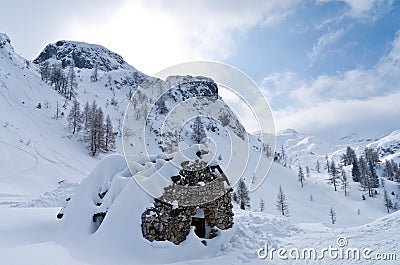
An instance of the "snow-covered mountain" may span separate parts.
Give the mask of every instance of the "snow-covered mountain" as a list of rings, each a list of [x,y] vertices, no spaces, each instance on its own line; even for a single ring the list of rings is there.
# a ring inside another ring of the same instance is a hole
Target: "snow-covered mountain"
[[[276,152],[282,152],[282,147],[288,160],[285,162],[294,166],[302,165],[300,166],[308,166],[314,170],[318,159],[321,163],[325,159],[325,155],[333,152],[337,148],[332,144],[327,142],[314,136],[308,135],[303,134],[293,129],[287,129],[279,131],[276,135]]]
[[[71,134],[67,126],[67,116],[71,107],[71,102],[61,95],[48,83],[41,79],[40,71],[43,64],[48,64],[49,68],[56,66],[64,66],[63,70],[66,74],[70,67],[74,67],[76,87],[75,91],[77,100],[83,105],[94,100],[104,110],[105,115],[110,114],[116,132],[120,137],[122,129],[123,116],[131,95],[137,87],[147,76],[125,62],[120,55],[114,53],[101,46],[77,42],[60,41],[54,44],[49,44],[33,63],[21,57],[14,51],[10,38],[4,34],[0,34],[0,109],[1,113],[0,120],[0,161],[2,172],[0,179],[0,194],[4,195],[0,200],[2,204],[14,203],[20,200],[21,193],[26,198],[34,198],[48,191],[65,188],[65,182],[80,182],[93,168],[103,154],[96,158],[89,157],[86,145],[82,140],[82,135],[77,137]],[[121,138],[117,136],[117,152],[122,152]],[[96,81],[91,77],[96,71]]]
[[[314,171],[317,161],[322,165],[324,162],[327,154],[328,158],[336,160],[336,162],[340,161],[340,157],[345,151],[348,145],[356,151],[357,154],[361,154],[367,146],[377,150],[381,158],[382,159],[392,159],[397,160],[400,155],[400,132],[397,130],[379,139],[376,139],[360,137],[355,133],[336,139],[332,139],[329,141],[310,135],[305,134],[289,128],[277,132],[276,137],[276,151],[282,153],[282,146],[287,157],[287,164],[296,167],[299,165],[304,167],[307,166]]]
[[[99,45],[90,44],[79,42],[61,40],[53,44],[48,44],[35,60],[33,60],[33,63],[40,64],[51,59],[61,62],[61,66],[64,68],[71,66],[81,69],[92,69],[96,68],[106,72],[113,70],[125,69],[126,70],[137,71],[133,67],[125,62],[121,56]]]
[[[178,246],[165,242],[147,242],[142,238],[140,230],[140,215],[152,200],[131,177],[124,158],[118,154],[93,158],[89,155],[81,137],[72,135],[67,127],[66,117],[71,103],[40,78],[40,68],[43,64],[60,65],[65,70],[73,66],[77,77],[76,98],[83,104],[95,100],[112,119],[116,130],[121,136],[123,116],[133,91],[145,80],[165,85],[164,81],[150,78],[125,62],[122,57],[101,46],[71,41],[61,41],[48,45],[33,63],[16,54],[7,35],[0,34],[0,198],[0,216],[7,216],[0,221],[0,256],[3,264],[32,264],[32,260],[42,264],[166,264],[214,264],[267,263],[257,257],[257,250],[267,244],[274,247],[323,248],[335,244],[339,235],[349,238],[349,247],[371,247],[377,252],[397,252],[399,212],[388,214],[382,200],[383,188],[379,188],[377,197],[363,200],[357,183],[351,182],[348,196],[344,196],[342,189],[335,192],[327,182],[328,174],[312,171],[303,188],[299,184],[296,169],[297,164],[314,169],[317,159],[323,164],[326,155],[337,160],[348,144],[361,152],[366,145],[377,149],[383,158],[400,158],[400,132],[396,131],[382,139],[359,139],[355,134],[330,142],[289,129],[276,133],[277,151],[283,147],[292,165],[292,169],[273,163],[270,173],[258,190],[251,194],[251,210],[246,212],[235,207],[234,228],[222,232],[204,246],[192,230],[187,241]],[[188,84],[165,95],[166,106],[158,105],[149,117],[149,128],[159,127],[163,116],[160,106],[170,110],[184,98],[203,93],[217,97],[215,84],[210,80],[198,83],[199,78],[187,77],[171,77],[166,83],[185,78]],[[254,162],[253,156],[261,152],[257,136],[245,135],[241,124],[228,117],[227,126],[250,142],[250,163]],[[279,186],[283,188],[289,205],[290,217],[281,217],[276,209],[276,196]],[[386,180],[385,187],[394,203],[400,200],[398,184]],[[217,144],[227,145],[225,127],[217,124],[215,130]],[[93,220],[93,214],[108,211],[107,215],[99,227]],[[307,264],[349,264],[347,261],[328,260],[321,262],[312,260]],[[337,223],[332,226],[328,214],[330,206],[337,212]],[[160,144],[155,140],[161,133],[153,131],[153,137],[147,141],[157,149]],[[358,260],[350,264],[380,264],[372,260]],[[69,204],[62,212],[65,216],[60,220],[55,218],[68,199]],[[248,170],[243,173],[247,181],[251,181],[252,171]],[[266,203],[264,212],[258,211],[261,199]],[[118,146],[116,152],[122,152],[121,138],[117,136]],[[64,114],[55,119],[57,105]],[[187,123],[182,132],[189,134],[191,124]],[[281,260],[273,260],[274,264],[280,264]],[[222,161],[229,154],[222,154]],[[156,166],[166,165],[165,161]]]
[[[367,145],[369,147],[377,150],[381,158],[390,160],[392,159],[398,161],[400,160],[400,130],[397,130],[382,138]]]

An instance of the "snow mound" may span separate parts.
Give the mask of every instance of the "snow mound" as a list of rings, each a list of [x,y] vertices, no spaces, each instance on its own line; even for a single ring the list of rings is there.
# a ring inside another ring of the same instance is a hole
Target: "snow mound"
[[[42,195],[39,198],[24,202],[11,203],[9,207],[39,207],[43,208],[48,207],[65,207],[66,203],[70,198],[73,194],[74,190],[78,185],[77,183],[73,183],[65,180],[59,182],[60,185],[53,191],[46,192]]]
[[[84,251],[89,258],[88,253],[99,253],[90,258],[90,263],[101,261],[106,263],[111,261],[115,264],[126,264],[133,260],[141,264],[155,264],[186,261],[185,260],[201,259],[207,257],[212,253],[216,254],[214,249],[220,249],[222,244],[228,241],[231,234],[229,230],[220,232],[218,236],[208,242],[208,246],[204,246],[192,229],[185,242],[177,246],[169,242],[150,242],[142,238],[141,227],[141,213],[153,202],[153,198],[147,195],[132,178],[123,156],[119,155],[111,155],[104,158],[93,171],[76,189],[70,201],[62,211],[64,215],[56,240],[70,249],[80,257]],[[107,211],[105,215],[96,215]]]

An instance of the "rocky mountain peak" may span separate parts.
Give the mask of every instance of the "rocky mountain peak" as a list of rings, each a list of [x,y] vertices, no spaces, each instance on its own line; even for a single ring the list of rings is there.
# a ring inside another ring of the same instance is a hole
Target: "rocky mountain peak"
[[[8,35],[4,33],[0,33],[0,49],[6,49],[13,52],[14,50],[11,44],[11,41]]]
[[[54,60],[59,62],[63,68],[70,66],[81,68],[92,69],[96,67],[100,70],[108,72],[112,70],[126,69],[127,70],[137,70],[124,61],[125,60],[121,56],[109,50],[103,46],[81,42],[61,40],[54,43],[48,44],[35,60],[32,62],[39,64],[51,60],[54,64]]]

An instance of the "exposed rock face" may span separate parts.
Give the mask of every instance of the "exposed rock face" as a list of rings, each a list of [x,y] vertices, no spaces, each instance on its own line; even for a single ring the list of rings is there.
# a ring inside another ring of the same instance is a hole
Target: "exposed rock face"
[[[108,72],[108,71],[122,69],[131,70],[135,70],[134,68],[125,62],[121,56],[99,45],[97,45],[80,42],[68,41],[62,40],[52,44],[48,44],[45,48],[33,62],[37,64],[40,64],[50,59],[56,60],[60,62],[62,67],[65,68],[69,66],[80,68],[92,69],[96,67],[100,70]]]
[[[200,237],[211,238],[217,235],[217,228],[223,230],[231,228],[233,224],[232,200],[231,199],[230,188],[224,188],[224,178],[214,171],[202,161],[198,161],[192,165],[183,162],[183,168],[180,172],[179,176],[172,176],[173,184],[165,188],[163,196],[154,200],[154,207],[148,209],[142,213],[142,236],[150,241],[163,241],[168,240],[175,244],[179,244],[184,241],[190,232],[190,228],[193,223],[193,218],[199,210],[205,215],[196,219],[196,232]],[[205,227],[209,227],[208,231]]]
[[[11,47],[11,42],[9,37],[7,37],[9,36],[3,33],[0,33],[0,48],[6,47],[7,46]]]

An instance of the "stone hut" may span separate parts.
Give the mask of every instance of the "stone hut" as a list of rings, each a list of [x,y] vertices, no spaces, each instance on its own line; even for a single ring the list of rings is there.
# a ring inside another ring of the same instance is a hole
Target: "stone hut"
[[[200,238],[210,239],[217,236],[219,229],[224,230],[233,227],[233,208],[231,195],[232,189],[226,177],[219,166],[210,166],[199,159],[192,163],[186,162],[181,164],[182,169],[180,170],[179,175],[171,177],[173,183],[165,188],[162,196],[154,199],[154,206],[145,210],[142,214],[142,222],[141,226],[143,237],[151,241],[163,241],[168,240],[175,244],[179,244],[184,241],[190,232],[191,226],[194,226],[196,235]]]

